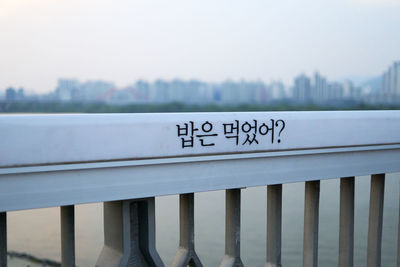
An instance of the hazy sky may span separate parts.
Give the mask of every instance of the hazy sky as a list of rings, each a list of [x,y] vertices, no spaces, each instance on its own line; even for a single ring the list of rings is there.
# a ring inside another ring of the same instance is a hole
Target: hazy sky
[[[290,84],[293,77],[302,72],[310,74],[317,69],[331,80],[348,76],[372,76],[382,73],[394,59],[400,60],[400,0],[241,0],[130,0],[95,0],[0,0],[0,91],[9,86],[20,86],[40,92],[54,90],[58,78],[77,78],[82,80],[101,79],[114,82],[121,87],[142,78],[152,81],[157,78],[172,79],[178,77],[184,79],[196,78],[206,81],[221,81],[228,78],[236,80],[242,79],[253,80],[260,79],[267,82],[273,79],[280,79]]]

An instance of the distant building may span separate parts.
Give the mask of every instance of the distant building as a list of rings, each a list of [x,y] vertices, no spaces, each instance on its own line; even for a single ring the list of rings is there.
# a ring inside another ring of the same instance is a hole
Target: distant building
[[[224,104],[238,104],[240,100],[240,88],[238,84],[232,81],[228,81],[230,80],[226,81],[221,84],[220,85],[221,99],[221,103]]]
[[[399,95],[400,95],[400,61],[397,61],[394,65],[396,66],[395,69],[396,80],[393,86],[397,89],[394,90],[396,90],[396,94]]]
[[[17,92],[17,95],[16,96],[18,101],[23,101],[25,98],[25,93],[23,88],[19,88]]]
[[[256,83],[246,82],[247,81],[242,81],[238,84],[239,94],[239,98],[234,102],[241,104],[256,103],[257,99],[257,91],[258,87]]]
[[[204,83],[206,82],[195,81],[191,81],[197,84],[198,90],[198,98],[196,102],[197,103],[203,104],[216,102],[216,100],[214,97],[214,87],[212,84]]]
[[[176,102],[185,103],[192,102],[190,101],[192,97],[187,91],[186,85],[185,84],[182,80],[176,79],[169,83],[168,90],[169,100],[172,102]]]
[[[327,99],[330,100],[339,100],[343,98],[343,86],[342,84],[337,82],[333,82],[328,84],[327,93]]]
[[[270,100],[274,100],[287,98],[288,96],[283,83],[279,81],[277,82],[273,82],[268,86],[269,90]]]
[[[13,102],[17,100],[17,91],[13,88],[11,87],[6,89],[6,93],[5,98],[6,102]]]
[[[58,81],[58,85],[56,89],[56,100],[63,101],[63,102],[75,100],[79,99],[79,84],[78,80],[72,79],[59,79]]]
[[[383,73],[381,90],[384,95],[389,97],[394,96],[400,97],[400,61],[395,61],[388,69],[388,70]]]
[[[191,104],[200,104],[205,102],[206,93],[207,87],[201,82],[197,80],[190,80],[187,82],[185,82],[185,90],[184,94],[187,102]]]
[[[211,88],[212,92],[212,97],[215,102],[220,103],[221,103],[222,99],[222,96],[220,87],[216,85],[213,85],[212,90]]]
[[[315,72],[313,80],[313,83],[311,91],[311,99],[315,102],[322,102],[327,100],[328,99],[327,92],[327,79],[319,74],[318,72]]]
[[[116,86],[112,83],[98,80],[96,81],[88,81],[83,83],[79,83],[77,87],[77,88],[78,93],[74,96],[78,97],[74,100],[80,101],[91,102],[105,101],[106,96],[107,92],[115,87]]]
[[[348,99],[359,99],[361,91],[362,90],[357,90],[357,89],[350,80],[346,80],[343,84],[343,98]]]
[[[309,78],[303,74],[294,79],[294,83],[293,94],[294,100],[301,102],[307,102],[311,101],[311,87],[310,78]]]
[[[70,101],[79,102],[86,102],[105,101],[107,98],[107,93],[116,86],[113,83],[101,81],[89,81],[82,83],[75,79],[59,79],[57,87],[55,93],[56,100],[66,102]]]
[[[19,88],[18,90],[13,89],[15,88],[9,87],[11,88],[7,88],[6,91],[5,98],[6,102],[23,101],[25,100],[25,95],[24,90],[23,88]]]
[[[151,98],[153,102],[159,103],[168,102],[170,101],[169,96],[169,85],[166,81],[159,79],[155,81],[151,88],[150,95]]]
[[[142,80],[138,80],[135,85],[136,92],[137,94],[137,98],[139,102],[149,102],[150,100],[150,91],[151,85],[146,81]]]

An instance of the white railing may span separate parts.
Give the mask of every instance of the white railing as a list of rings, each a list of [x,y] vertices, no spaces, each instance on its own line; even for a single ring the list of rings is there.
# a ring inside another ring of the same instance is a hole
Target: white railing
[[[341,177],[340,207],[339,266],[353,266],[354,218],[354,176],[372,174],[367,266],[380,266],[383,200],[385,173],[400,172],[400,111],[352,111],[348,112],[284,112],[230,113],[53,115],[0,115],[0,266],[7,265],[6,211],[61,206],[62,266],[75,266],[74,204],[104,202],[104,246],[97,262],[97,266],[164,266],[155,248],[155,212],[154,197],[171,194],[180,194],[180,243],[173,266],[202,266],[194,248],[194,193],[212,190],[226,190],[226,237],[225,256],[220,266],[242,266],[240,255],[240,188],[256,186],[268,186],[267,215],[267,237],[266,266],[281,266],[281,223],[282,183],[306,181],[304,223],[303,266],[317,266],[318,242],[319,180]]]

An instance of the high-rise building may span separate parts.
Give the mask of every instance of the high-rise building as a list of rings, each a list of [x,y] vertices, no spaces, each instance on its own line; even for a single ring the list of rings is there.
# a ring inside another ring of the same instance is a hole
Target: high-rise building
[[[352,81],[348,80],[346,80],[343,84],[343,98],[348,99],[357,99],[357,95],[355,87]]]
[[[195,103],[197,104],[204,103],[206,92],[205,93],[206,88],[202,82],[195,80],[190,80],[186,82],[185,83],[185,90],[184,95],[185,93],[185,98],[187,99],[188,103]]]
[[[398,62],[394,62],[393,67],[393,74],[395,78],[392,80],[393,84],[392,85],[394,89],[396,95],[400,96],[400,61],[396,61]]]
[[[339,100],[343,98],[343,86],[342,84],[337,82],[333,82],[328,84],[327,92],[327,96],[328,100]]]
[[[221,103],[224,104],[236,104],[239,102],[240,94],[240,89],[237,83],[233,82],[234,81],[227,80],[220,85],[221,99]]]
[[[389,71],[385,71],[382,76],[382,83],[381,90],[384,95],[390,95],[390,82]]]
[[[74,79],[59,79],[58,81],[58,85],[56,89],[56,96],[57,100],[64,101],[70,101],[79,99],[79,81]]]
[[[400,95],[400,61],[395,61],[388,69],[388,70],[383,73],[382,78],[382,84],[381,88],[384,95],[388,97],[395,96],[399,97]]]
[[[273,82],[269,85],[270,97],[271,100],[279,99],[283,99],[288,97],[286,90],[285,92],[285,87],[283,83],[279,81],[277,82]]]
[[[310,78],[309,78],[303,74],[302,74],[294,79],[294,84],[293,93],[294,99],[300,102],[307,102],[311,101],[311,87]]]
[[[169,94],[169,85],[166,81],[159,79],[155,81],[155,82],[151,88],[150,95],[151,100],[157,103],[169,102],[170,101]]]
[[[328,100],[327,99],[327,79],[319,74],[318,72],[315,72],[314,76],[313,83],[311,91],[311,99],[316,102],[320,102]]]
[[[17,100],[17,92],[14,88],[10,87],[11,88],[7,88],[6,91],[5,100],[8,102],[12,102]]]

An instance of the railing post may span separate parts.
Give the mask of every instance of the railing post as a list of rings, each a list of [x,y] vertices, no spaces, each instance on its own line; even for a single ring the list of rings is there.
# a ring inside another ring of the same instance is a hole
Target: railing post
[[[186,266],[195,267],[203,267],[195,251],[194,244],[194,196],[193,192],[188,194],[180,194],[180,236],[179,247],[175,257],[172,264],[173,267],[188,267]]]
[[[317,267],[318,263],[318,243],[319,207],[320,181],[310,181],[305,183],[305,194],[304,217],[304,226],[303,249],[303,267]]]
[[[7,216],[6,212],[0,212],[0,266],[8,267],[7,266]]]
[[[369,213],[368,239],[367,254],[367,267],[377,267],[381,266],[381,252],[382,230],[383,214],[384,196],[385,174],[377,174],[371,176],[370,206]]]
[[[267,250],[266,267],[281,267],[281,240],[282,218],[282,184],[272,185],[267,186]]]
[[[73,205],[69,206],[61,206],[60,209],[61,234],[61,267],[75,267],[75,238],[74,215],[74,206]]]
[[[354,243],[354,181],[355,177],[347,177],[345,178],[341,178],[340,185],[340,211],[339,234],[339,267],[353,267]]]
[[[240,189],[230,189],[226,191],[226,207],[225,246],[225,255],[219,267],[242,267],[243,265],[240,256],[240,213],[241,197],[241,193]]]
[[[104,204],[104,245],[101,253],[97,261],[96,266],[101,267],[114,267],[141,266],[164,267],[164,265],[156,250],[155,243],[155,198],[151,198],[135,200],[129,200],[106,202]]]

